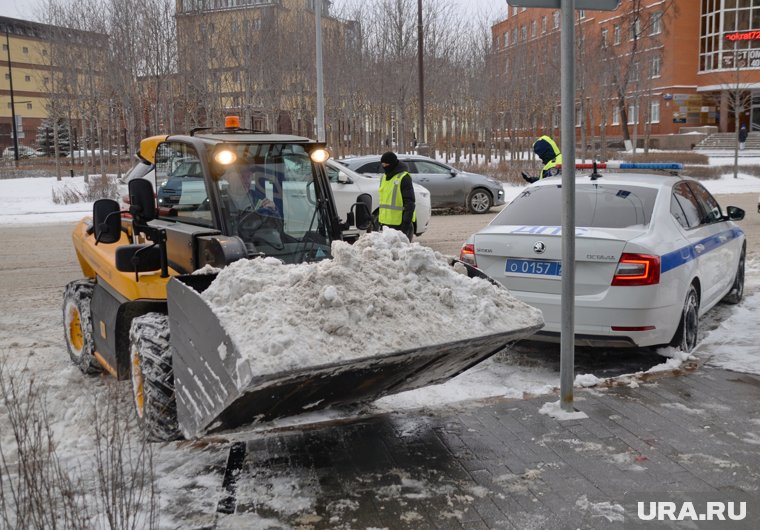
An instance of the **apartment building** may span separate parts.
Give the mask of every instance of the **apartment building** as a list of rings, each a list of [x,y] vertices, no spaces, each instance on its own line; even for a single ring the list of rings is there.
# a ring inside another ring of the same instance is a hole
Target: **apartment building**
[[[576,33],[578,52],[576,67],[579,86],[576,105],[577,127],[586,127],[591,135],[621,136],[626,122],[629,134],[647,134],[660,135],[679,133],[685,127],[715,126],[722,132],[735,130],[737,114],[740,123],[760,129],[760,0],[623,0],[616,11],[577,11]],[[559,52],[560,12],[552,9],[530,9],[507,6],[505,17],[492,26],[494,71],[504,87],[508,87],[515,59],[537,49],[532,66],[537,73],[546,64],[556,71],[556,83],[559,84]],[[555,120],[545,128],[558,125]]]
[[[36,148],[37,130],[43,120],[51,116],[50,111],[54,109],[56,119],[65,120],[73,136],[84,136],[81,125],[80,108],[74,103],[78,96],[87,97],[87,91],[94,92],[101,91],[102,71],[107,59],[108,37],[104,34],[75,30],[63,27],[4,17],[0,17],[0,40],[2,47],[0,58],[0,148],[13,145],[12,115],[15,113],[18,144]]]
[[[316,109],[315,23],[314,0],[177,0],[176,7],[179,70],[183,73],[194,72],[190,85],[204,108],[195,110],[198,114],[210,117],[233,113],[241,115],[245,127],[313,136],[315,119],[312,109]],[[330,14],[331,1],[321,0],[323,55],[330,54],[332,49],[356,45],[359,30],[357,22],[338,19]]]
[[[2,52],[0,56],[0,121],[0,148],[13,145],[11,115],[15,113],[19,145],[33,146],[36,138],[36,131],[42,120],[47,117],[46,105],[51,72],[50,61],[51,48],[48,36],[50,27],[40,24],[0,16],[0,40],[2,44]],[[13,87],[13,98],[11,98],[11,83]]]

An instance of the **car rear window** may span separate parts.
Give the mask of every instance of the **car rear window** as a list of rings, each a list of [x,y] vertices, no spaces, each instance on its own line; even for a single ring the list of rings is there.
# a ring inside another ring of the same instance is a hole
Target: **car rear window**
[[[645,226],[649,224],[658,190],[651,188],[632,186],[623,186],[611,184],[578,184],[576,188],[576,226],[583,227],[614,228],[624,228],[636,226]],[[493,220],[492,225],[562,226],[562,192],[561,185],[529,187],[515,199]]]

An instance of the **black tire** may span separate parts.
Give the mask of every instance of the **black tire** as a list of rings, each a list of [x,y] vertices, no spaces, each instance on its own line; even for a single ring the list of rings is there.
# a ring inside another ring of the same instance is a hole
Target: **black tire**
[[[63,317],[64,333],[68,351],[71,361],[85,374],[96,374],[102,372],[102,368],[95,356],[95,348],[91,310],[91,302],[95,285],[93,280],[83,279],[71,282],[66,286],[63,297]]]
[[[489,212],[493,203],[492,195],[484,188],[474,188],[469,194],[467,198],[467,209],[469,213],[478,214],[484,214]]]
[[[746,245],[742,249],[736,273],[732,287],[728,294],[723,298],[723,302],[730,304],[737,304],[742,301],[744,292],[745,266]]]
[[[172,357],[169,341],[169,331],[168,316],[158,313],[148,313],[133,319],[130,330],[130,351],[132,388],[136,412],[148,439],[152,441],[170,441],[181,437],[177,420]]]
[[[692,284],[688,289],[678,328],[670,344],[684,352],[689,353],[695,348],[698,341],[699,329],[699,298],[696,287]]]

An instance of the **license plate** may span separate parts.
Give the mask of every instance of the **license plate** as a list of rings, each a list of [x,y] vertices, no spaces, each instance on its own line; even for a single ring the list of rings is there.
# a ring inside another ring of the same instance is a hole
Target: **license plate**
[[[529,260],[508,258],[506,262],[506,267],[505,274],[510,275],[521,275],[552,277],[561,277],[561,262],[557,261],[539,260]]]

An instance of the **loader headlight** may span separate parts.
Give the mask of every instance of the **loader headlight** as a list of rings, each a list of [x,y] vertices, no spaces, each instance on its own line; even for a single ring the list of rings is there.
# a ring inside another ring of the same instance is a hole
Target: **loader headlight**
[[[227,149],[223,149],[215,153],[214,160],[218,163],[224,165],[228,165],[234,163],[238,157],[234,151]]]
[[[328,160],[330,156],[329,152],[325,149],[320,149],[313,150],[310,155],[311,160],[315,163],[323,163]]]

